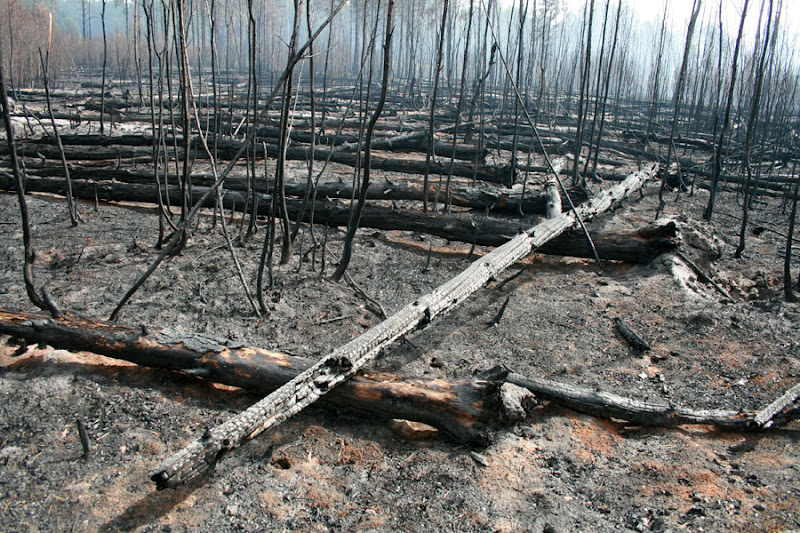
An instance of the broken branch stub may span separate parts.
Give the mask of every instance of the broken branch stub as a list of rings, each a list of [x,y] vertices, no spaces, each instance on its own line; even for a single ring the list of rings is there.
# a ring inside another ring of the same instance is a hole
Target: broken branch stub
[[[631,174],[626,180],[611,189],[602,192],[576,209],[532,227],[473,263],[461,273],[428,294],[422,296],[365,333],[339,348],[256,404],[217,427],[207,430],[204,434],[151,471],[150,476],[159,489],[179,486],[211,468],[222,455],[241,444],[245,440],[273,427],[297,413],[352,376],[383,349],[403,335],[430,322],[437,316],[453,308],[505,269],[538,247],[569,229],[582,220],[591,218],[617,204],[655,175],[655,165],[649,169]]]

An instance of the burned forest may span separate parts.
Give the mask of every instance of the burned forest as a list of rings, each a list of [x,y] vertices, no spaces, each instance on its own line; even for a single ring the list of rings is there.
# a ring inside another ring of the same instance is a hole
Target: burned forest
[[[784,532],[800,531],[800,266],[795,229],[800,183],[800,6],[786,0],[204,0],[0,0],[0,531],[193,531]]]

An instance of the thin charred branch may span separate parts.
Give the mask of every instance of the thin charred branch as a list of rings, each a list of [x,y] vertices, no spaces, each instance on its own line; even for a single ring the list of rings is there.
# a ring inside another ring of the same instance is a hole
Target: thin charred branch
[[[507,296],[494,318],[489,322],[487,324],[488,327],[494,327],[498,326],[504,315],[510,301],[511,296]]]

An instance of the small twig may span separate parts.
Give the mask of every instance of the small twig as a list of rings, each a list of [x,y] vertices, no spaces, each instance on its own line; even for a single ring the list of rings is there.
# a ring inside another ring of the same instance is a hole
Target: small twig
[[[507,297],[496,315],[493,320],[487,323],[487,327],[496,327],[499,323],[503,316],[508,305],[510,301],[510,296]]]
[[[626,341],[635,349],[639,351],[647,351],[651,350],[650,344],[641,337],[638,333],[633,330],[620,318],[615,318],[615,326],[617,330]]]
[[[356,315],[352,314],[347,314],[349,315],[343,315],[323,320],[318,321],[313,324],[316,326],[323,325],[351,318]]]

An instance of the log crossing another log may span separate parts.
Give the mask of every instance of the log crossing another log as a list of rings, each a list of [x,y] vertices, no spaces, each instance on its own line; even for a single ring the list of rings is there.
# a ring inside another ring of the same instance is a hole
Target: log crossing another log
[[[495,370],[471,380],[422,379],[394,373],[361,372],[321,399],[324,404],[354,415],[367,415],[375,419],[405,419],[430,424],[458,443],[474,446],[487,445],[490,430],[503,424],[506,414],[498,391],[504,381],[530,390],[539,401],[550,401],[593,416],[649,426],[676,426],[686,424],[705,424],[732,430],[763,430],[777,427],[800,417],[800,409],[795,405],[800,397],[800,384],[796,384],[775,400],[757,411],[742,411],[718,409],[695,409],[658,402],[642,401],[583,386]],[[157,331],[80,317],[68,313],[56,320],[44,314],[0,309],[0,332],[28,344],[46,344],[54,348],[75,351],[87,351],[148,367],[165,369],[262,393],[276,389],[312,365],[313,360],[254,347],[244,347],[224,338],[167,328]]]
[[[258,348],[242,346],[227,339],[169,328],[156,331],[67,314],[57,319],[41,314],[0,309],[0,333],[30,343],[44,343],[58,349],[91,352],[148,367],[165,369],[266,394],[280,387],[315,364],[315,360]],[[497,424],[499,419],[497,391],[503,376],[499,375],[494,379],[448,380],[425,379],[374,372],[361,372],[323,398],[327,405],[358,415],[366,414],[378,419],[404,419],[423,422],[435,427],[457,442],[473,446],[488,444],[488,428]]]
[[[300,411],[354,375],[386,347],[404,335],[427,324],[456,306],[505,269],[540,246],[576,225],[581,220],[591,218],[618,204],[632,192],[638,190],[655,175],[656,166],[634,173],[627,180],[589,200],[575,210],[534,226],[473,263],[464,271],[431,292],[410,303],[378,325],[329,354],[262,400],[219,426],[207,431],[200,437],[158,466],[150,474],[158,489],[179,486],[211,468],[222,455],[238,446],[244,441],[276,426]]]

